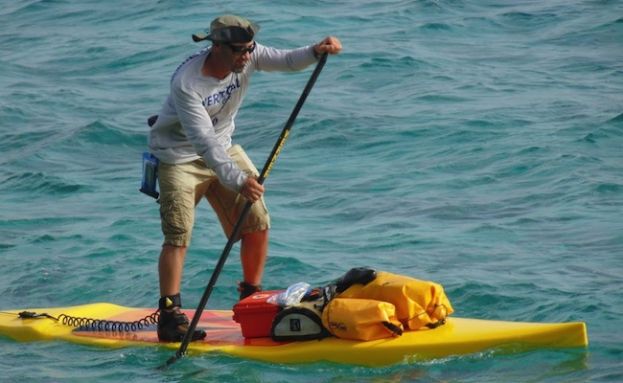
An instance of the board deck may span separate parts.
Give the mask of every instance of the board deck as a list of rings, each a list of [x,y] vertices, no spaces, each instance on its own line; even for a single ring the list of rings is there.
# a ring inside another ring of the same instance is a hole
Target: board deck
[[[241,333],[239,324],[233,321],[231,310],[205,310],[202,315],[198,327],[205,329],[208,334],[204,340],[190,343],[188,353],[218,352],[238,357],[277,363],[304,363],[324,361],[356,365],[379,366],[408,361],[418,361],[473,353],[494,349],[504,352],[517,352],[545,348],[587,347],[588,343],[586,325],[582,322],[556,323],[538,323],[499,321],[450,317],[445,325],[432,330],[407,331],[400,337],[363,342],[340,339],[331,337],[320,340],[292,342],[276,342],[268,338],[245,339]],[[125,307],[109,303],[94,303],[80,306],[53,308],[40,308],[3,311],[0,315],[0,334],[19,341],[63,340],[76,343],[109,347],[158,346],[178,349],[179,343],[159,343],[153,323],[140,330],[127,332],[109,331],[89,331],[73,328],[46,317],[23,319],[16,314],[24,310],[57,317],[61,314],[118,321],[135,321],[154,313],[154,309]],[[183,310],[192,319],[193,310]]]

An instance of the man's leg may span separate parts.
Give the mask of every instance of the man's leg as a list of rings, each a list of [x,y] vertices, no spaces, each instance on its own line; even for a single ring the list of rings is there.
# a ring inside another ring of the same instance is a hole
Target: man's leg
[[[184,262],[187,248],[168,245],[163,245],[158,264],[160,287],[160,294],[162,297],[175,295],[180,293],[180,288]]]
[[[262,231],[254,232],[243,234],[241,237],[241,251],[240,253],[243,272],[244,282],[251,285],[258,286],[261,284],[264,268],[267,256],[269,239],[269,230],[264,230]]]
[[[241,246],[240,253],[243,272],[243,280],[239,286],[240,295],[241,299],[261,289],[260,284],[262,280],[268,249],[270,218],[264,199],[254,202],[241,230],[242,234],[240,236]],[[245,198],[238,193],[228,189],[218,182],[214,182],[206,191],[205,195],[219,218],[225,234],[229,237],[247,202]],[[258,177],[257,169],[239,145],[235,145],[227,151],[240,169]]]
[[[158,267],[160,288],[159,313],[157,332],[160,341],[181,341],[188,331],[189,323],[188,317],[181,311],[182,303],[180,292],[185,257],[190,239],[194,221],[195,197],[193,190],[197,181],[195,174],[196,165],[192,163],[187,164],[175,165],[160,164],[160,210],[162,229],[165,238],[159,258]],[[195,329],[190,340],[196,340],[204,338],[207,334],[202,330]]]

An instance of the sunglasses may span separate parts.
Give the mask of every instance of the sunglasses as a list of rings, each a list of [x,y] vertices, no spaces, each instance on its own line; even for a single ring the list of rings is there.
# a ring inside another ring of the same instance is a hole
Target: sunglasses
[[[233,53],[240,54],[251,53],[255,50],[256,46],[255,40],[251,46],[242,46],[234,45],[226,43],[225,45],[226,45],[231,49]]]

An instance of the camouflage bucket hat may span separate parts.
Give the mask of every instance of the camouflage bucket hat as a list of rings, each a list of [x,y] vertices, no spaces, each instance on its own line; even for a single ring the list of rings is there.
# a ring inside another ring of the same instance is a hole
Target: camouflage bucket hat
[[[192,37],[195,42],[206,40],[210,40],[214,42],[233,43],[246,43],[252,41],[255,35],[260,30],[259,26],[242,17],[234,15],[222,15],[213,20],[207,33],[201,33],[193,34]]]

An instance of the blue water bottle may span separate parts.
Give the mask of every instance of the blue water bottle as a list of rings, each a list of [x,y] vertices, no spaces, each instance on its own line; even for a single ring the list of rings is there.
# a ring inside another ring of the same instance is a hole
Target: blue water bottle
[[[149,152],[143,152],[143,173],[140,191],[158,200],[159,194],[157,188],[158,166],[158,159]]]

